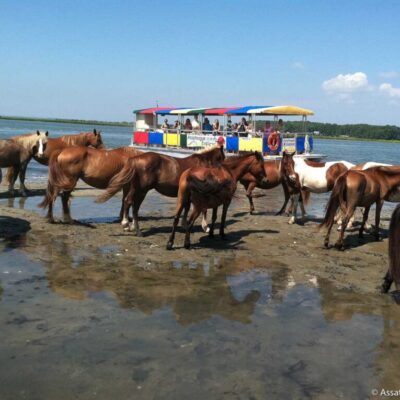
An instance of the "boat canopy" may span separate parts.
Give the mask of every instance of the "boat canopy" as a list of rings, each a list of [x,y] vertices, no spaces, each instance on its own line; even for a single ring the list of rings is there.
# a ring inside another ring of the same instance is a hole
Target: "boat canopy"
[[[206,108],[208,107],[199,108],[179,107],[181,108],[171,107],[157,107],[135,110],[134,114],[142,114],[165,115],[169,114],[174,115],[197,115],[201,114],[208,115],[274,115],[301,116],[315,115],[312,110],[290,105],[282,105],[280,106],[251,106]]]

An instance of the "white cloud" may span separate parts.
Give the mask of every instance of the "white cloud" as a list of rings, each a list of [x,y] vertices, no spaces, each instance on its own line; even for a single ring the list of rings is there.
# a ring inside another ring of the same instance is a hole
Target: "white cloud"
[[[384,83],[379,86],[379,90],[383,93],[391,97],[397,98],[398,96],[400,99],[400,88],[393,87],[390,83]]]
[[[340,74],[335,77],[325,81],[322,83],[322,87],[325,92],[329,94],[352,93],[358,91],[370,89],[368,81],[368,78],[366,74],[362,72],[357,72],[353,74]]]
[[[297,61],[292,64],[292,68],[297,69],[304,69],[305,67],[305,65],[301,62]]]
[[[380,77],[386,79],[394,79],[399,77],[400,75],[400,73],[396,71],[386,71],[388,72],[383,72],[379,74]]]

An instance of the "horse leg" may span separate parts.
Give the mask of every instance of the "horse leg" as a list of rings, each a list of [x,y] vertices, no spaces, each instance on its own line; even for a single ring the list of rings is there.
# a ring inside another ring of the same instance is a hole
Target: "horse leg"
[[[362,222],[359,231],[359,238],[363,238],[363,234],[365,227],[366,222],[368,219],[369,212],[370,210],[370,206],[366,206],[364,210]],[[351,220],[348,222],[351,223]]]
[[[189,204],[185,204],[181,203],[178,198],[177,210],[174,217],[172,231],[168,240],[166,248],[168,250],[172,250],[174,242],[176,230],[182,211],[184,208],[184,212],[187,216],[188,211],[190,207],[190,202]],[[185,225],[185,229],[187,229],[187,221],[185,216],[184,215]]]
[[[25,177],[27,168],[29,161],[29,160],[23,163],[22,162],[21,168],[19,173],[20,185],[20,192],[23,197],[26,197],[27,195],[27,189],[25,185]]]
[[[254,182],[252,182],[248,184],[247,183],[244,185],[246,190],[246,195],[248,199],[250,206],[250,211],[249,211],[251,215],[254,213],[255,209],[253,200],[252,195],[252,193],[255,187],[256,187],[256,183]]]
[[[209,231],[209,237],[213,238],[214,236],[214,228],[217,217],[217,213],[218,207],[214,207],[216,208],[213,208],[212,217],[211,225]]]
[[[299,200],[302,216],[302,221],[305,221],[306,219],[307,214],[304,206],[304,202],[303,199],[302,194],[300,194],[301,198],[300,196],[300,202]]]
[[[228,208],[230,204],[230,200],[228,203],[224,203],[221,217],[221,222],[219,234],[222,239],[223,239],[226,237],[224,229],[225,227],[226,217]]]
[[[293,224],[296,222],[297,216],[297,209],[299,201],[300,193],[294,195],[292,195],[293,207],[292,211],[292,215],[289,220],[288,222],[289,224]]]
[[[290,198],[290,196],[288,188],[286,184],[282,183],[283,191],[284,189],[284,194],[285,198],[284,203],[281,208],[276,214],[277,215],[281,215],[285,210]]]
[[[123,228],[127,228],[129,225],[129,207],[127,208],[125,207],[124,200],[128,193],[127,194],[128,191],[126,187],[123,188],[123,193],[121,205],[120,214],[120,218],[121,224]]]
[[[380,239],[379,231],[380,221],[380,217],[381,211],[383,204],[383,200],[378,200],[376,203],[375,223],[375,227],[374,234],[376,241],[379,241]]]
[[[13,175],[8,179],[10,179],[9,183],[9,187],[8,187],[10,195],[12,196],[16,195],[15,194],[14,186],[17,179],[20,171],[21,165],[17,165],[19,166],[15,166],[13,170]]]
[[[389,270],[388,270],[386,274],[385,273],[384,281],[382,284],[381,289],[381,293],[388,293],[393,282],[393,279]]]
[[[148,192],[142,193],[137,192],[134,194],[133,201],[133,221],[132,223],[135,228],[135,232],[136,236],[140,237],[144,235],[142,233],[140,230],[139,226],[138,213],[141,205],[147,193]],[[131,226],[131,230],[133,230],[132,228]]]
[[[188,249],[190,248],[190,236],[192,228],[196,219],[197,219],[201,212],[201,209],[199,209],[194,206],[193,205],[193,210],[189,219],[187,228],[186,229],[184,245],[185,248]]]
[[[70,211],[69,200],[71,195],[71,191],[65,191],[61,193],[62,206],[63,210],[63,222],[67,224],[71,224],[74,222],[72,218],[71,219]]]
[[[338,241],[336,242],[335,247],[339,249],[340,250],[344,250],[344,235],[347,225],[349,221],[353,215],[355,210],[355,206],[352,206],[348,207],[347,211],[344,217],[343,218],[341,229]]]

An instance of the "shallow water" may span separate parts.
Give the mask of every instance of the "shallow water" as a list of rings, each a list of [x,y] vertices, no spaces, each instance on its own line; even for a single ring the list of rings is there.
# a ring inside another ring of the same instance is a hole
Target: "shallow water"
[[[51,262],[31,259],[32,250],[28,232],[15,241],[0,243],[0,384],[0,399],[32,399],[145,398],[166,399],[189,398],[200,399],[331,398],[360,399],[369,397],[372,389],[395,385],[400,365],[396,350],[400,342],[400,319],[398,310],[388,296],[373,295],[367,298],[350,292],[334,289],[330,283],[310,276],[308,282],[296,283],[286,268],[264,265],[254,268],[238,265],[236,260],[212,257],[205,263],[150,263],[144,260],[133,265],[120,262],[116,248],[88,252],[84,248],[78,253],[62,243],[49,244],[44,238],[35,238],[35,245],[52,252]]]

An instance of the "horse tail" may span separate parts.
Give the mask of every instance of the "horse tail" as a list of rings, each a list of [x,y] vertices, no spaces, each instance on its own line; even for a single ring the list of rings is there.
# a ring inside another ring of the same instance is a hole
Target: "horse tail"
[[[346,183],[346,175],[344,174],[339,177],[336,181],[330,197],[326,207],[325,215],[323,220],[319,227],[320,228],[326,227],[329,228],[333,225],[337,211],[340,205],[345,201]]]
[[[13,166],[9,166],[6,173],[5,179],[8,184],[12,183],[13,178],[15,173],[15,167]]]
[[[213,195],[218,193],[225,188],[230,184],[230,180],[226,180],[221,182],[219,182],[209,177],[204,180],[199,179],[193,176],[188,175],[188,185],[190,190],[199,193],[203,195]]]
[[[400,252],[399,248],[400,244],[400,205],[398,205],[394,211],[391,218],[389,230],[389,273],[396,284],[400,284]]]
[[[96,199],[96,203],[103,203],[107,201],[123,188],[126,185],[133,180],[136,174],[136,171],[134,159],[128,159],[125,164],[121,171],[116,174],[110,181],[105,191],[100,195]]]

